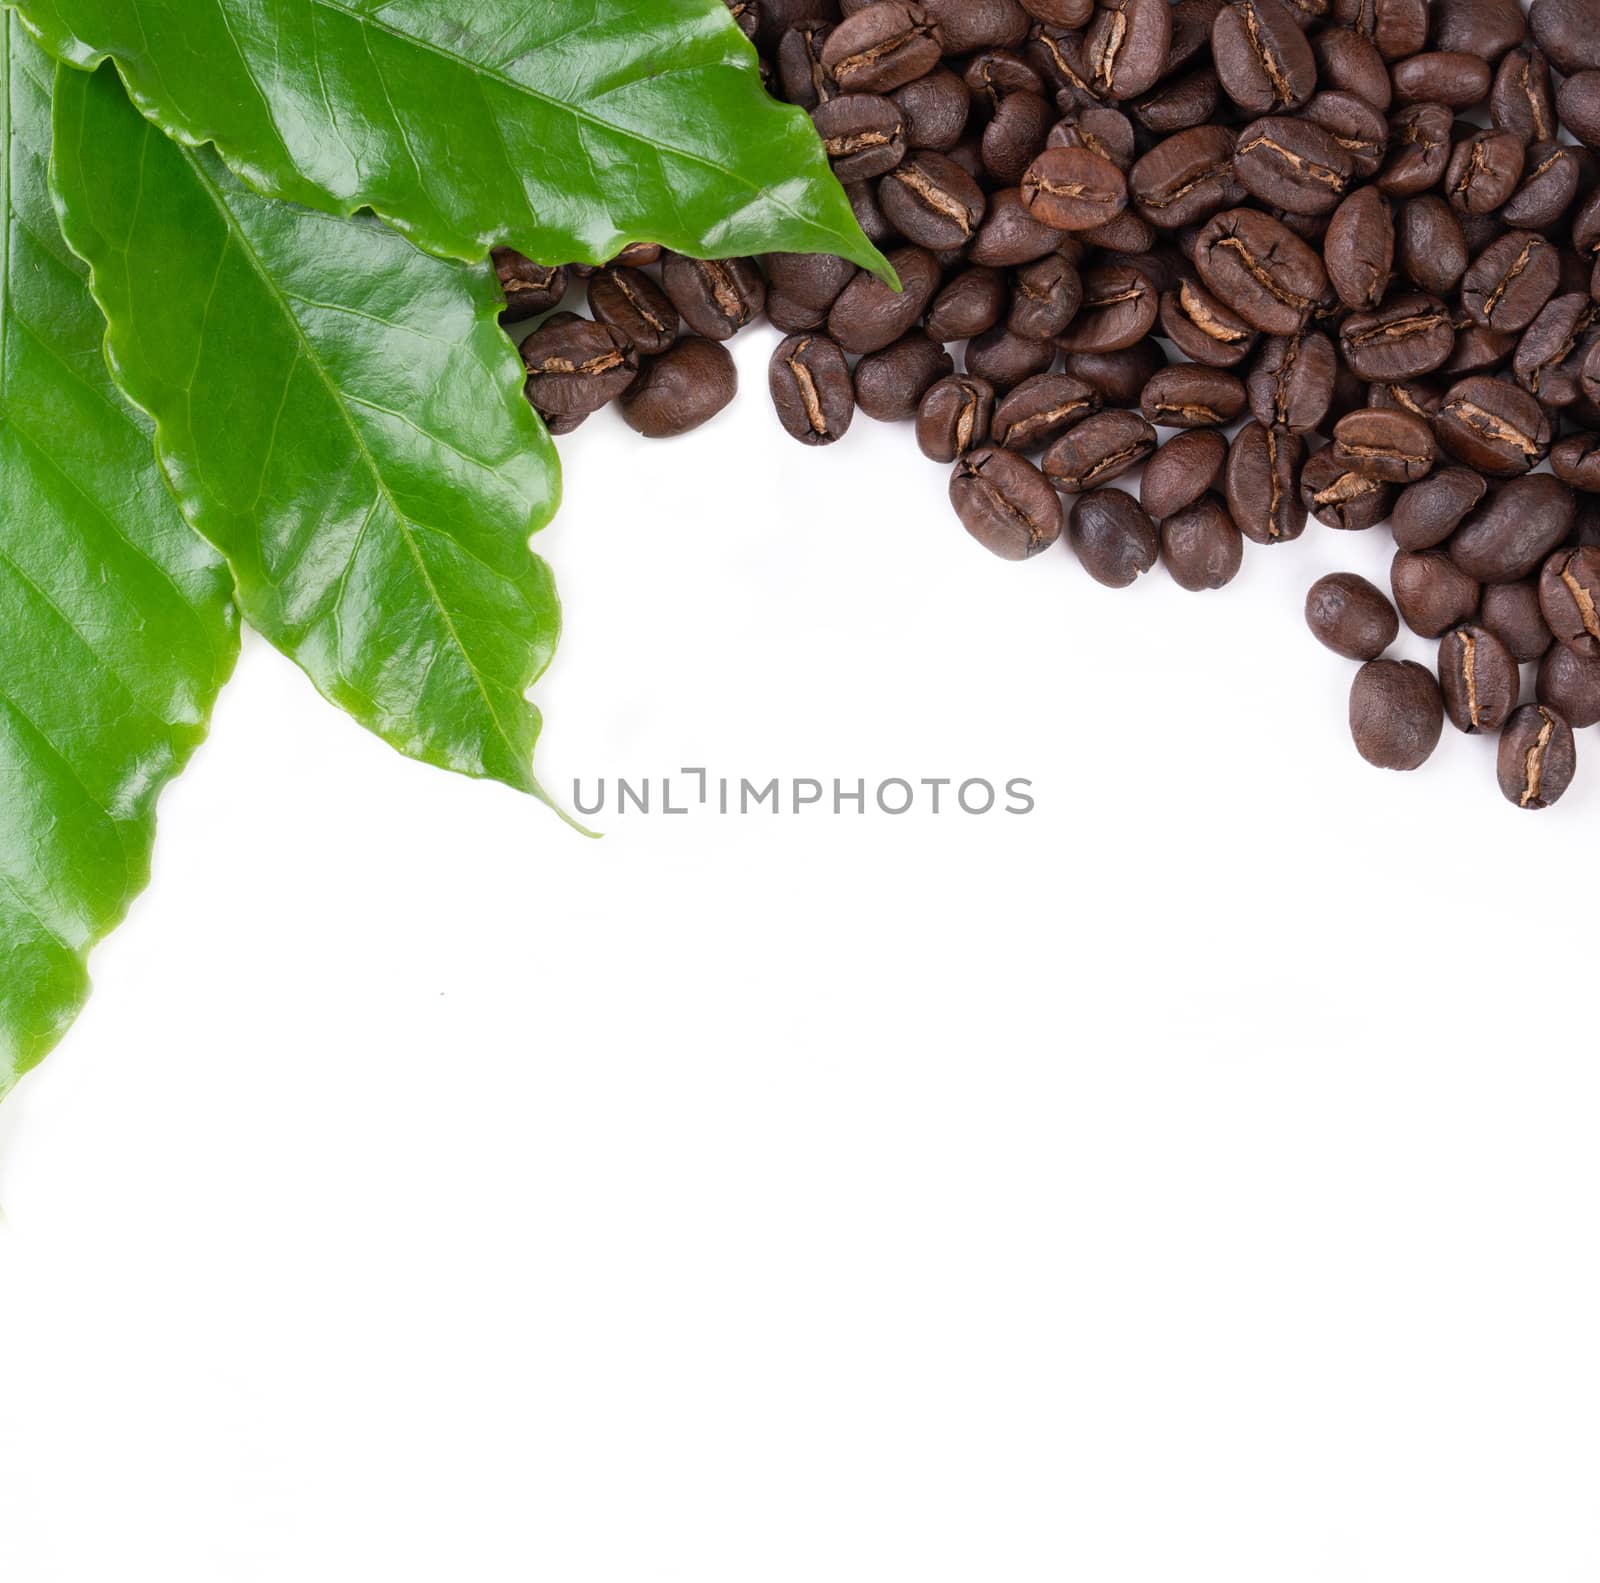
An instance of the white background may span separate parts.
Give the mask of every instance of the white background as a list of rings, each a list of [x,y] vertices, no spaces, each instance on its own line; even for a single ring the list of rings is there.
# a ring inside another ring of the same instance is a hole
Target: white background
[[[540,545],[562,581],[569,635],[544,685],[543,777],[563,799],[598,776],[1031,777],[1033,815],[609,816],[593,844],[524,799],[405,763],[322,704],[286,660],[251,641],[206,749],[164,802],[156,884],[97,960],[95,999],[63,1047],[0,1108],[0,1570],[10,1583],[431,1582],[935,1583],[1592,1580],[1600,1563],[1600,1350],[1594,1001],[1600,732],[1583,733],[1578,784],[1556,810],[1528,816],[1500,799],[1490,743],[1454,734],[1414,776],[1367,768],[1344,726],[1351,666],[1308,636],[1300,601],[1316,575],[1350,567],[1386,583],[1387,530],[1254,548],[1232,589],[1195,597],[1155,574],[1125,593],[1092,584],[1064,546],[1023,566],[996,561],[964,535],[911,435],[865,421],[831,452],[806,452],[781,433],[764,392],[768,329],[738,339],[742,400],[695,436],[653,445],[604,413],[563,444],[568,500]]]

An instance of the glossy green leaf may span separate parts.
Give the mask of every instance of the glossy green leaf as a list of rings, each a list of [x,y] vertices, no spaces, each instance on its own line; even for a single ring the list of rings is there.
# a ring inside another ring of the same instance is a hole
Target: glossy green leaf
[[[502,241],[543,262],[602,261],[633,240],[655,241],[704,257],[783,250],[832,252],[881,271],[888,267],[862,234],[806,115],[764,94],[754,53],[720,0],[237,0],[16,0],[40,39],[60,59],[85,69],[112,57],[142,113],[186,144],[214,143],[234,170],[262,192],[346,215],[367,206],[433,253],[472,260]]]
[[[65,236],[90,266],[93,290],[109,322],[108,353],[121,388],[155,419],[159,457],[190,524],[228,558],[246,619],[298,662],[327,697],[411,757],[541,795],[530,763],[541,720],[525,694],[554,651],[560,614],[550,574],[528,545],[558,504],[558,464],[549,437],[521,394],[522,365],[497,323],[498,290],[489,269],[433,259],[369,216],[347,219],[259,197],[232,176],[210,150],[180,147],[135,112],[110,67],[91,74],[61,69],[55,84],[55,189]]]
[[[49,1050],[84,1003],[88,949],[117,923],[148,880],[157,795],[203,739],[214,698],[233,667],[239,639],[226,568],[187,527],[160,478],[145,421],[126,405],[111,382],[102,351],[104,323],[90,296],[85,271],[62,241],[48,192],[49,86],[54,68],[8,14],[0,35],[0,396],[0,1095]]]

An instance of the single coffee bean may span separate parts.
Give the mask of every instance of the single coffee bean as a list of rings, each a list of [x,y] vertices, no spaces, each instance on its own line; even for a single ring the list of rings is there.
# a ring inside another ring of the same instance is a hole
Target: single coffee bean
[[[1368,382],[1365,400],[1368,406],[1395,409],[1408,412],[1431,423],[1443,401],[1443,391],[1433,382],[1426,380]]]
[[[939,64],[941,46],[919,6],[898,4],[896,0],[881,0],[854,12],[833,28],[822,49],[821,63],[844,93],[886,93],[928,73]]]
[[[1583,659],[1600,659],[1600,546],[1586,545],[1573,549],[1558,550],[1547,559],[1540,572],[1539,593],[1541,612],[1554,637]]]
[[[1392,97],[1392,88],[1386,63],[1370,39],[1350,28],[1330,27],[1313,36],[1311,42],[1318,69],[1318,82],[1324,90],[1350,93],[1360,97],[1380,111],[1388,111]]]
[[[1196,364],[1174,364],[1156,373],[1146,384],[1140,398],[1140,410],[1151,424],[1183,429],[1221,426],[1231,422],[1243,413],[1246,403],[1245,387],[1239,379],[1225,371]]]
[[[1230,513],[1243,535],[1260,544],[1278,544],[1298,538],[1305,529],[1307,511],[1298,488],[1304,445],[1300,436],[1252,421],[1242,426],[1230,445],[1224,473],[1225,493]]]
[[[1400,620],[1389,600],[1368,580],[1354,573],[1333,573],[1320,578],[1309,588],[1305,603],[1305,619],[1313,634],[1327,647],[1346,658],[1363,661],[1376,659],[1397,639]]]
[[[568,286],[568,272],[563,266],[547,266],[536,264],[514,249],[493,248],[491,256],[497,279],[505,295],[506,305],[500,316],[502,323],[509,324],[533,317],[557,306],[564,296]]]
[[[1565,128],[1582,143],[1591,148],[1600,148],[1600,71],[1589,70],[1564,78],[1556,92],[1558,117]]]
[[[791,300],[775,289],[769,287],[766,305],[766,314],[770,323],[787,334],[800,333],[821,329],[826,323],[828,309],[809,307]]]
[[[1477,57],[1459,52],[1432,51],[1414,55],[1391,66],[1390,75],[1394,98],[1401,105],[1421,103],[1458,110],[1468,108],[1487,97],[1491,80],[1489,64]]]
[[[1220,85],[1214,69],[1202,67],[1162,82],[1129,105],[1133,116],[1147,132],[1159,136],[1209,122],[1216,112],[1220,96]]]
[[[1015,92],[1005,96],[981,136],[980,149],[983,167],[989,177],[1008,186],[1017,185],[1038,153],[1056,117],[1052,106],[1039,94],[1031,92]]]
[[[1157,437],[1152,426],[1136,413],[1118,410],[1092,414],[1052,442],[1041,461],[1044,473],[1054,487],[1065,493],[1079,493],[1109,482],[1139,464],[1156,449]]]
[[[796,25],[785,30],[776,46],[776,67],[782,99],[810,111],[838,93],[837,87],[821,61],[822,50],[832,30],[833,23],[802,19]]]
[[[1163,292],[1158,307],[1158,320],[1162,333],[1193,361],[1215,367],[1233,367],[1244,359],[1255,342],[1256,331],[1198,282],[1186,279],[1180,281],[1176,289]]]
[[[1064,514],[1061,501],[1039,470],[1015,452],[981,447],[963,455],[957,463],[950,484],[950,500],[967,531],[985,547],[1003,559],[1024,560],[1050,547],[1061,535]]]
[[[1234,151],[1234,174],[1247,190],[1267,206],[1310,215],[1330,213],[1342,200],[1353,176],[1352,162],[1331,134],[1315,123],[1285,116],[1266,116],[1241,129]]]
[[[628,267],[611,267],[598,271],[588,282],[587,295],[593,318],[613,325],[622,332],[642,356],[655,356],[666,352],[678,338],[679,316],[671,301],[651,277],[639,269]]]
[[[1137,212],[1156,227],[1175,229],[1204,222],[1216,213],[1242,202],[1246,193],[1233,170],[1234,134],[1223,126],[1199,126],[1176,133],[1160,142],[1133,165],[1128,174],[1128,193]]]
[[[1114,218],[1126,208],[1128,199],[1126,178],[1116,164],[1082,147],[1047,147],[1031,162],[1020,180],[1021,202],[1032,217],[1064,232],[1090,229]]]
[[[1006,311],[1007,287],[1004,273],[996,269],[975,268],[962,271],[949,281],[933,300],[928,312],[927,331],[934,339],[944,342],[967,340],[982,334],[999,323]]]
[[[840,182],[865,180],[877,177],[899,165],[907,153],[902,111],[894,100],[876,93],[839,94],[816,106],[811,118]]]
[[[1337,361],[1332,343],[1320,331],[1302,330],[1291,335],[1266,339],[1246,383],[1252,415],[1263,425],[1303,434],[1320,427],[1333,400]]]
[[[1324,261],[1332,287],[1347,308],[1368,312],[1378,307],[1388,289],[1392,275],[1395,249],[1395,231],[1388,203],[1376,187],[1364,186],[1349,195],[1332,214],[1323,246]]]
[[[1340,327],[1339,346],[1346,363],[1363,380],[1410,379],[1439,369],[1448,359],[1456,336],[1450,311],[1437,298],[1419,293],[1402,293],[1374,312],[1350,314]]]
[[[1136,405],[1144,385],[1156,370],[1166,365],[1167,360],[1158,343],[1147,337],[1133,346],[1103,353],[1069,353],[1065,360],[1065,371],[1082,380],[1098,392],[1106,406],[1128,407]]]
[[[1038,339],[1050,338],[1064,331],[1079,309],[1083,295],[1082,281],[1076,268],[1060,255],[1050,255],[1017,271],[1007,324],[1013,333]]]
[[[969,375],[952,374],[936,382],[924,394],[917,414],[916,433],[919,447],[932,461],[949,463],[971,450],[987,443],[995,404],[995,392],[987,382]]]
[[[1430,20],[1433,46],[1437,49],[1470,53],[1486,60],[1494,60],[1523,40],[1527,30],[1522,8],[1515,0],[1433,0]]]
[[[1472,322],[1502,331],[1519,331],[1526,327],[1555,292],[1559,275],[1558,250],[1543,238],[1531,232],[1515,231],[1506,233],[1472,261],[1462,279],[1461,303]]]
[[[1195,265],[1208,288],[1256,328],[1272,334],[1287,335],[1300,328],[1328,287],[1327,277],[1320,256],[1279,221],[1257,211],[1235,208],[1214,216],[1203,228],[1195,244]]]
[[[839,344],[823,335],[794,335],[779,343],[769,362],[769,389],[780,420],[790,435],[811,447],[829,445],[842,438],[851,425],[855,405],[851,369]]]
[[[886,248],[901,240],[882,213],[877,201],[876,184],[869,182],[852,182],[845,186],[846,194],[856,220],[863,232],[873,244],[881,249]]]
[[[1081,27],[1090,19],[1094,10],[1094,0],[1020,0],[1024,10],[1038,21],[1058,27],[1068,29]]]
[[[1565,645],[1556,642],[1544,655],[1537,674],[1536,692],[1538,701],[1557,713],[1576,730],[1600,723],[1600,658],[1583,658]]]
[[[1339,465],[1390,483],[1413,483],[1431,471],[1437,452],[1432,429],[1425,421],[1398,409],[1361,408],[1340,418],[1334,428],[1332,454]]]
[[[1107,106],[1092,104],[1065,106],[1062,117],[1051,128],[1046,140],[1046,148],[1083,148],[1104,158],[1126,173],[1134,162],[1136,147],[1135,131],[1132,122],[1120,111]]]
[[[1135,345],[1146,336],[1155,323],[1160,294],[1147,274],[1128,264],[1110,264],[1084,272],[1082,302],[1072,322],[1057,339],[1061,348],[1070,353],[1115,351]]]
[[[1550,457],[1552,469],[1556,476],[1575,488],[1600,495],[1600,434],[1592,432],[1581,432],[1565,436],[1552,447]]]
[[[1516,229],[1541,231],[1554,227],[1576,199],[1585,173],[1585,166],[1579,152],[1566,145],[1550,142],[1534,145],[1528,149],[1522,182],[1500,211],[1499,220]]]
[[[771,293],[780,293],[792,302],[827,311],[856,274],[856,267],[846,260],[819,254],[774,253],[766,255],[763,261],[767,272]]]
[[[1083,58],[1088,70],[1089,85],[1098,97],[1121,101],[1136,98],[1155,84],[1165,67],[1171,40],[1171,18],[1168,0],[1103,0],[1083,34]]]
[[[707,422],[731,402],[737,391],[737,374],[731,355],[722,344],[698,337],[684,337],[663,354],[647,361],[641,375],[620,400],[621,415],[630,428],[649,438],[663,438],[681,435]]]
[[[1574,500],[1571,488],[1550,474],[1531,474],[1504,482],[1489,499],[1470,513],[1450,541],[1449,551],[1452,559],[1466,574],[1483,583],[1513,583],[1532,575],[1568,536],[1574,520]]]
[[[1481,625],[1467,624],[1446,633],[1439,644],[1438,673],[1446,715],[1457,729],[1467,734],[1499,730],[1516,707],[1520,690],[1520,674],[1516,660],[1497,636]]]
[[[881,350],[907,332],[920,319],[940,281],[940,269],[931,252],[915,246],[894,249],[886,257],[900,278],[902,290],[898,293],[871,273],[861,269],[836,300],[828,316],[829,333],[845,351],[859,356]]]
[[[862,358],[857,365],[854,378],[856,403],[860,410],[878,421],[893,422],[915,417],[923,395],[931,385],[953,371],[954,361],[941,343],[931,340],[922,330],[913,330],[885,349]]]
[[[1552,101],[1548,60],[1538,46],[1523,46],[1511,51],[1500,61],[1491,90],[1490,109],[1493,124],[1518,134],[1527,142],[1546,142],[1554,138],[1556,122]]]
[[[521,343],[520,352],[528,373],[526,396],[540,412],[558,417],[575,417],[593,412],[623,393],[638,375],[639,361],[635,349],[621,331],[605,323],[573,316],[558,323],[549,320]]]
[[[1191,430],[1172,435],[1146,462],[1140,480],[1140,503],[1153,519],[1161,521],[1193,504],[1209,491],[1220,488],[1229,447],[1225,438],[1215,430]]]
[[[1468,514],[1482,501],[1487,490],[1487,482],[1482,475],[1467,467],[1453,466],[1438,470],[1403,490],[1394,506],[1390,524],[1397,548],[1412,552],[1433,548],[1448,539]]]
[[[1221,501],[1209,494],[1167,516],[1160,524],[1160,555],[1174,581],[1185,590],[1198,592],[1218,589],[1230,583],[1242,567],[1244,539]]]
[[[662,286],[683,320],[695,334],[714,340],[727,340],[763,310],[766,286],[759,270],[751,259],[698,260],[674,253],[666,256],[662,266]]]
[[[1295,110],[1308,101],[1317,84],[1317,69],[1311,46],[1291,12],[1278,0],[1238,0],[1218,13],[1212,32],[1212,47],[1216,70],[1226,93],[1242,110],[1259,115],[1275,110]]]
[[[1570,785],[1576,770],[1576,748],[1571,726],[1556,711],[1542,704],[1531,704],[1515,710],[1500,737],[1497,761],[1497,777],[1503,795],[1517,807],[1539,811],[1556,803]]]
[[[1096,581],[1115,589],[1129,586],[1156,564],[1161,546],[1158,528],[1130,494],[1118,489],[1096,488],[1080,495],[1072,504],[1068,524],[1069,537],[1082,565]]]
[[[910,156],[883,177],[878,189],[878,199],[886,217],[908,241],[935,250],[963,247],[974,235],[986,211],[986,199],[977,182],[948,156],[932,151],[921,151]]]
[[[996,444],[1007,449],[1025,450],[1046,445],[1073,426],[1100,410],[1100,397],[1092,387],[1070,375],[1044,373],[1025,380],[1000,399],[993,412],[992,433]]]
[[[1450,110],[1442,104],[1420,103],[1403,107],[1389,119],[1388,155],[1378,175],[1377,184],[1386,195],[1397,198],[1419,194],[1437,185],[1443,176],[1451,154],[1453,121]]]
[[[1440,368],[1439,375],[1454,380],[1467,374],[1489,372],[1499,369],[1514,352],[1517,339],[1516,333],[1494,330],[1467,321],[1458,330],[1450,357]]]
[[[1346,467],[1335,459],[1331,446],[1325,446],[1306,459],[1299,476],[1299,496],[1302,507],[1325,525],[1345,531],[1365,531],[1388,516],[1394,492],[1391,485]]]
[[[1481,624],[1496,634],[1520,663],[1530,663],[1540,659],[1552,646],[1554,639],[1545,622],[1539,605],[1537,579],[1526,579],[1518,583],[1486,585],[1484,589],[1479,619]]]
[[[1528,21],[1536,43],[1558,69],[1569,74],[1600,67],[1600,39],[1597,35],[1592,0],[1535,0],[1529,9]]]
[[[971,94],[961,77],[947,69],[940,69],[894,90],[892,97],[901,114],[904,140],[908,148],[947,152],[959,142],[967,126],[971,108]]]
[[[1416,662],[1373,659],[1364,664],[1355,677],[1350,695],[1349,718],[1352,737],[1361,756],[1376,767],[1400,771],[1416,770],[1431,756],[1443,733],[1443,706],[1438,686],[1432,674]]]
[[[1024,205],[1018,188],[1006,188],[989,195],[986,215],[976,236],[967,247],[967,260],[973,264],[1000,268],[1013,267],[1033,261],[1055,251],[1062,242],[1062,232],[1030,214]]]
[[[1331,90],[1314,95],[1301,112],[1302,116],[1330,133],[1349,158],[1356,178],[1365,180],[1375,175],[1382,164],[1388,148],[1389,122],[1382,109],[1353,93]]]
[[[1415,553],[1398,551],[1391,566],[1391,587],[1398,610],[1410,629],[1422,637],[1437,638],[1450,628],[1473,619],[1478,610],[1481,592],[1480,585],[1457,567],[1448,556],[1438,551]]]
[[[1584,359],[1592,348],[1600,306],[1585,293],[1566,293],[1552,298],[1523,333],[1513,357],[1512,368],[1520,386],[1549,407],[1568,407],[1582,395],[1581,375]]]
[[[1534,398],[1514,384],[1483,375],[1472,375],[1450,387],[1434,423],[1440,445],[1455,458],[1491,476],[1507,477],[1526,472],[1545,458],[1552,440],[1549,419]]]
[[[1469,255],[1459,219],[1443,199],[1433,193],[1409,198],[1401,207],[1398,231],[1398,249],[1402,271],[1422,290],[1437,296],[1453,290],[1468,266]]]
[[[1386,61],[1393,61],[1416,54],[1426,46],[1429,19],[1428,0],[1333,0],[1332,14],[1337,22],[1355,29],[1372,40]]]
[[[1048,371],[1056,360],[1055,342],[1018,335],[1002,326],[968,342],[965,358],[967,372],[986,379],[999,391],[1008,390],[1033,376]]]

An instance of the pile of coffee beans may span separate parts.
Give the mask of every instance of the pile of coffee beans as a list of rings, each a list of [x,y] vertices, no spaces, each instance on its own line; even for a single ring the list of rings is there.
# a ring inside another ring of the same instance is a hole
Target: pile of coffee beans
[[[913,423],[921,451],[950,470],[950,503],[969,534],[997,556],[1021,561],[1067,539],[1091,577],[1124,588],[1161,561],[1184,589],[1219,589],[1239,572],[1246,544],[1281,545],[1302,535],[1309,517],[1344,532],[1390,526],[1396,546],[1389,594],[1353,573],[1322,578],[1308,593],[1305,619],[1323,644],[1356,663],[1349,722],[1359,753],[1382,768],[1416,769],[1452,727],[1499,734],[1499,785],[1518,808],[1549,807],[1573,779],[1575,730],[1600,725],[1600,3],[1596,1],[1368,0],[726,0],[760,54],[770,90],[810,113],[861,225],[899,274],[899,293],[842,259],[797,254],[703,262],[636,246],[602,269],[542,268],[501,249],[507,323],[549,313],[522,343],[529,399],[559,435],[611,400],[641,434],[673,436],[707,420],[735,396],[735,369],[722,343],[763,314],[785,334],[768,372],[777,420],[803,445],[835,444],[857,415]],[[1387,656],[1402,622],[1440,645],[1436,670]],[[592,318],[555,310],[581,276]],[[1139,468],[1137,495],[1112,483]]]

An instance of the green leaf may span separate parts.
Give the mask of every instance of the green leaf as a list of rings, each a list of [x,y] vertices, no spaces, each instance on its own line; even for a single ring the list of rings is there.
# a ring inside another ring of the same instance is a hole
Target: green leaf
[[[84,69],[113,57],[139,110],[183,143],[214,143],[233,170],[264,193],[344,214],[370,208],[434,254],[471,260],[503,242],[544,263],[602,262],[636,239],[710,257],[783,251],[835,253],[889,276],[888,266],[860,231],[807,116],[766,96],[753,50],[718,0],[91,0],[16,0],[38,37],[59,59]]]
[[[0,550],[0,1095],[49,1051],[86,999],[88,949],[118,923],[148,879],[158,794],[202,741],[216,695],[237,658],[238,635],[226,568],[188,529],[162,482],[144,421],[125,404],[111,382],[102,351],[104,322],[89,295],[85,270],[63,244],[48,192],[50,64],[8,14],[0,32]]]
[[[65,236],[90,266],[93,291],[109,323],[107,350],[120,387],[155,419],[157,452],[189,523],[228,558],[246,619],[300,664],[325,695],[404,753],[440,767],[496,779],[543,797],[530,765],[541,719],[524,695],[554,653],[560,613],[549,569],[529,551],[529,535],[555,512],[560,478],[552,442],[521,393],[522,365],[497,323],[498,289],[489,268],[435,260],[369,216],[349,219],[261,198],[241,184],[210,151],[172,143],[136,113],[110,67],[91,74],[59,70],[55,87],[55,190]]]

